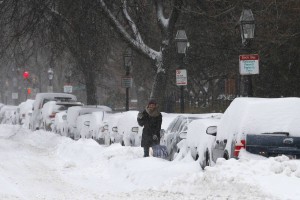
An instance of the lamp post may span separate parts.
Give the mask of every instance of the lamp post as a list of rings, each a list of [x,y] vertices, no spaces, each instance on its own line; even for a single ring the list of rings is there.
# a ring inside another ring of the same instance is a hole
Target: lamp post
[[[188,39],[185,30],[178,30],[176,34],[175,40],[177,45],[177,52],[180,56],[180,60],[179,69],[183,69],[184,63],[184,57],[185,57],[188,46]],[[176,81],[178,86],[180,86],[180,112],[183,113],[184,113],[184,85],[188,84],[186,82],[186,81],[179,83]],[[180,71],[182,70],[177,70],[176,73],[178,73],[178,71],[182,72]],[[186,76],[186,73],[185,74]],[[177,79],[177,76],[176,77]]]
[[[254,17],[252,12],[251,9],[243,9],[243,10],[241,14],[239,22],[240,26],[241,36],[242,40],[242,44],[243,46],[247,52],[249,54],[251,42],[254,39],[255,23]],[[252,74],[248,75],[248,82],[247,93],[249,97],[252,97],[253,95],[252,80]]]
[[[126,73],[124,78],[123,76],[122,83],[123,87],[127,88],[126,89],[126,101],[125,106],[127,112],[129,109],[129,90],[132,84],[132,78],[130,76],[130,72],[133,62],[133,56],[132,49],[129,47],[127,47],[123,55],[124,62],[124,66]]]
[[[48,77],[49,81],[48,92],[53,92],[53,87],[52,82],[54,75],[54,73],[51,67],[48,69]]]
[[[71,80],[72,72],[71,67],[70,69],[69,67],[65,69],[64,74],[66,81],[65,85],[64,86],[64,93],[71,93],[73,92],[73,88],[71,84]]]

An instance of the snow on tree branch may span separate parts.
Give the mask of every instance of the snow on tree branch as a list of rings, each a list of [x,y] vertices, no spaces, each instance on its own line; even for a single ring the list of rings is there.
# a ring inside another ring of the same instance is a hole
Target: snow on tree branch
[[[146,44],[140,42],[142,41],[141,38],[135,38],[137,39],[132,38],[130,34],[129,34],[118,20],[109,9],[105,3],[104,0],[98,0],[102,9],[103,9],[104,13],[112,23],[112,24],[123,38],[134,47],[134,48],[148,57],[153,60],[157,60],[157,58],[161,57],[161,52],[156,51],[146,45]],[[136,31],[139,33],[137,29]]]
[[[161,28],[165,30],[166,31],[168,29],[169,25],[169,19],[167,19],[164,17],[163,8],[162,1],[158,1],[154,2],[156,3],[156,10],[158,22]]]
[[[142,44],[144,44],[144,43],[138,29],[137,29],[136,25],[132,19],[131,18],[127,11],[127,1],[125,0],[123,4],[123,13],[129,24],[136,38],[136,40]]]

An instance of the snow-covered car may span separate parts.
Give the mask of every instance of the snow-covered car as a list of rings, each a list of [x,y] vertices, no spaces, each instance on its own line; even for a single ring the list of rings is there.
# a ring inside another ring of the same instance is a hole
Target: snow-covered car
[[[208,127],[214,127],[216,128],[220,120],[220,118],[210,118],[206,119],[198,119],[191,122],[188,126],[187,132],[185,133],[186,132],[181,133],[180,137],[184,139],[185,144],[184,146],[180,148],[180,152],[184,155],[185,155],[190,152],[194,160],[198,160],[198,161],[200,165],[203,169],[207,166],[211,166],[211,153],[214,141],[215,141],[215,135],[207,134],[207,131],[206,133]]]
[[[118,128],[118,122],[121,117],[122,117],[123,113],[121,112],[117,113],[112,113],[107,116],[104,122],[104,126],[107,125],[108,132],[110,140],[110,144],[115,143],[122,143],[123,139],[123,134],[119,133]]]
[[[33,131],[43,127],[42,124],[42,115],[41,111],[45,103],[46,103],[49,101],[66,101],[64,102],[71,101],[77,101],[77,97],[71,94],[61,93],[37,93],[36,96],[33,106],[33,112],[31,117],[30,120],[29,128]]]
[[[10,105],[6,105],[2,107],[0,113],[0,119],[2,124],[17,124],[17,108],[19,107],[11,105]]]
[[[79,115],[76,120],[76,131],[74,133],[74,139],[77,140],[81,138],[92,138],[90,137],[89,136],[89,128],[92,116],[92,113],[86,113]]]
[[[44,129],[50,131],[54,130],[54,127],[55,117],[57,113],[68,109],[69,107],[76,106],[82,106],[83,104],[79,102],[75,102],[71,101],[72,102],[56,101],[50,101],[46,103],[45,103],[41,111],[42,117],[42,124]]]
[[[18,114],[18,123],[22,125],[25,124],[24,126],[28,128],[28,126],[29,120],[32,114],[32,111],[34,100],[30,99],[28,99],[24,102],[20,103],[17,110]],[[25,123],[26,121],[26,125]]]
[[[164,136],[165,132],[169,126],[172,121],[178,116],[182,114],[183,113],[169,113],[161,112],[162,116],[162,122],[160,134],[160,143],[163,144]]]
[[[122,145],[129,146],[140,146],[141,143],[142,131],[143,128],[138,125],[137,119],[138,111],[127,111],[126,113],[125,111],[119,119],[117,125],[118,129],[118,133],[122,134]]]
[[[183,132],[186,132],[188,128],[188,124],[194,120],[198,119],[213,118],[220,118],[221,114],[222,113],[208,113],[206,114],[185,114],[179,115],[174,119],[172,121],[169,125],[166,131],[164,131],[164,136],[161,141],[161,144],[165,145],[167,148],[168,153],[169,157],[169,160],[173,160],[176,156],[180,149],[179,149],[177,145],[182,139],[179,135]]]
[[[211,130],[210,126],[207,132],[211,134],[216,134],[216,138],[213,145],[212,154],[212,161],[216,162],[217,158],[223,158],[227,159],[232,158],[238,158],[240,150],[243,149],[251,153],[258,154],[267,157],[271,156],[286,155],[296,158],[300,158],[300,128],[299,124],[300,118],[300,98],[236,98],[226,110],[215,131]]]
[[[53,132],[57,133],[58,134],[63,136],[67,136],[66,133],[68,133],[64,130],[67,129],[67,125],[66,121],[67,117],[67,110],[66,110],[56,113],[54,120]]]
[[[90,114],[94,112],[107,110],[111,111],[112,110],[107,108],[109,107],[103,106],[82,106],[78,107],[70,107],[67,112],[67,133],[68,137],[70,137],[74,139],[79,139],[80,137],[80,133],[77,129],[77,120],[78,116],[86,114]]]
[[[103,111],[96,111],[98,112],[94,112],[91,114],[91,118],[89,126],[89,134],[85,137],[88,138],[92,138],[98,142],[100,144],[104,144],[109,145],[110,143],[110,139],[109,134],[108,125],[105,120],[107,119],[110,114],[109,112]]]

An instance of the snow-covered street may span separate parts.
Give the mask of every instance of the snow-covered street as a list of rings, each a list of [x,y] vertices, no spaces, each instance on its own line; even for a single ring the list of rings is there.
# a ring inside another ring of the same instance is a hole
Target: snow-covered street
[[[42,131],[33,131],[14,125],[0,125],[0,200],[21,199],[35,200],[42,199],[110,199],[162,199],[166,200],[179,199],[299,199],[300,193],[298,188],[300,184],[300,160],[290,160],[285,156],[268,159],[243,152],[239,160],[232,159],[227,161],[220,159],[214,167],[208,167],[203,171],[198,164],[189,157],[171,162],[152,157],[142,158],[143,150],[139,147],[124,147],[119,144],[114,144],[110,146],[102,146],[90,139],[74,141],[69,138],[60,136],[50,132]]]

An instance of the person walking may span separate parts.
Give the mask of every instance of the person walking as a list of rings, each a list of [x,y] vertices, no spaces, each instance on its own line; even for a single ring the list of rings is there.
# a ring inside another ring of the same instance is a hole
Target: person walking
[[[144,157],[148,157],[149,155],[149,148],[160,143],[160,133],[162,121],[162,116],[160,112],[158,110],[158,105],[156,101],[152,99],[153,100],[150,100],[144,111],[138,113],[137,120],[137,121],[140,126],[144,126],[142,136],[141,145],[144,149]]]

